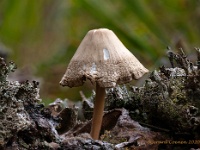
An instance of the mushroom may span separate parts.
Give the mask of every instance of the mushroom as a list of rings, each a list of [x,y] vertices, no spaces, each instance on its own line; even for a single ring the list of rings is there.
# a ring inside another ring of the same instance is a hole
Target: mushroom
[[[82,41],[73,57],[70,62],[65,73],[60,82],[62,86],[74,87],[81,86],[88,78],[92,84],[96,84],[96,95],[93,114],[91,132],[90,131],[91,137],[95,140],[99,138],[99,135],[101,127],[104,107],[105,95],[106,94],[105,89],[114,87],[118,84],[124,84],[129,82],[134,79],[138,79],[148,72],[148,71],[138,60],[122,43],[115,34],[111,30],[103,28],[98,29],[90,30],[86,35]]]

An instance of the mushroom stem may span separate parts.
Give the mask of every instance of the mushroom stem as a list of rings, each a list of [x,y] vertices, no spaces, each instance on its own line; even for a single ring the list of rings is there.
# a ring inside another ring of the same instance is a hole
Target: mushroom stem
[[[105,88],[100,87],[97,83],[96,85],[96,97],[95,101],[93,114],[92,125],[90,134],[93,139],[98,140],[100,131],[101,129],[103,114],[104,109],[105,95]]]

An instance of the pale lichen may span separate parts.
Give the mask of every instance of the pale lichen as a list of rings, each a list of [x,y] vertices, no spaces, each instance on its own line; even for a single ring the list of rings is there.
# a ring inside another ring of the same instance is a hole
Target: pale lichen
[[[15,70],[16,66],[13,62],[6,64],[2,57],[0,60],[0,119],[1,117],[0,124],[0,149],[11,148],[17,148],[15,149],[22,148],[27,149],[31,147],[32,148],[36,146],[39,148],[44,141],[51,141],[56,140],[56,135],[57,134],[53,133],[52,127],[50,122],[51,118],[44,118],[44,113],[42,113],[44,109],[42,105],[38,104],[39,100],[40,102],[39,95],[38,82],[35,81],[31,82],[28,81],[21,83],[17,81],[9,81],[7,78],[9,73]],[[37,143],[40,141],[41,143]],[[43,121],[40,120],[43,119]]]

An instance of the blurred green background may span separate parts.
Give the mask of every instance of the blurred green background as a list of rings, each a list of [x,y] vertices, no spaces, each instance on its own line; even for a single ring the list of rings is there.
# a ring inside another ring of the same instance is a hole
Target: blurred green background
[[[13,60],[18,66],[19,70],[15,78],[20,80],[33,79],[40,81],[41,90],[40,94],[43,101],[51,101],[58,97],[63,99],[68,98],[72,100],[81,100],[79,92],[81,90],[88,95],[92,88],[90,84],[86,84],[82,87],[75,88],[59,87],[59,82],[66,69],[67,65],[86,33],[91,29],[103,27],[113,30],[126,47],[150,70],[151,70],[167,62],[166,57],[166,47],[169,46],[173,49],[177,49],[181,47],[189,54],[194,53],[194,47],[199,47],[200,33],[200,0],[162,0],[158,1],[146,0],[98,0],[10,0],[0,0],[0,51],[4,52],[8,52],[8,60]]]

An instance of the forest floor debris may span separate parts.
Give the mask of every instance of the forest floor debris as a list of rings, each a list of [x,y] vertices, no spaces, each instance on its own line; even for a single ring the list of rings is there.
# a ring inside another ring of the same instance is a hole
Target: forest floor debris
[[[163,66],[151,73],[149,78],[142,87],[133,87],[128,88],[125,86],[117,87],[107,90],[107,101],[104,114],[100,140],[93,140],[89,134],[91,126],[91,120],[93,108],[93,102],[95,93],[88,99],[82,94],[83,99],[82,108],[75,107],[68,107],[65,102],[59,99],[45,107],[40,103],[38,82],[34,81],[26,81],[21,83],[17,81],[9,81],[7,77],[9,73],[15,70],[16,66],[13,62],[7,63],[1,58],[0,63],[0,149],[50,149],[54,150],[69,149],[133,149],[193,149],[197,149],[200,145],[200,115],[199,111],[200,107],[200,50],[196,48],[197,54],[197,59],[196,63],[189,61],[181,48],[178,53],[174,53],[169,48],[168,55],[172,68],[167,68]],[[84,118],[79,121],[78,110],[81,109]]]

